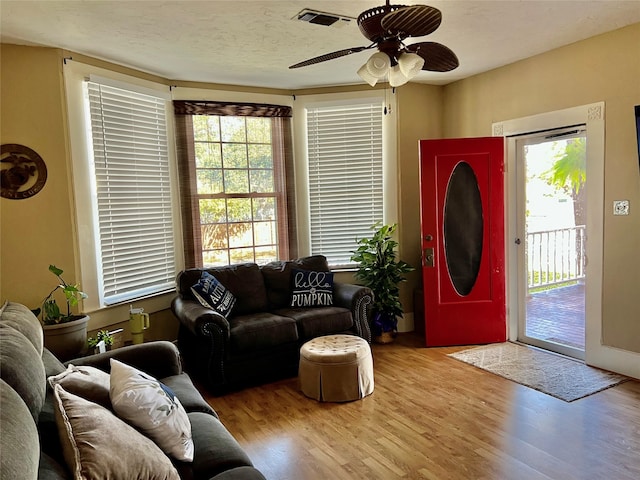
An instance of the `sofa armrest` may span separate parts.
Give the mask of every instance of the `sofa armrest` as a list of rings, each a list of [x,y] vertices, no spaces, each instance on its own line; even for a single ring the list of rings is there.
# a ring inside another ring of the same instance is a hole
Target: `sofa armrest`
[[[334,305],[351,310],[354,320],[357,335],[371,343],[372,339],[370,324],[370,312],[373,305],[373,293],[370,288],[359,285],[334,282]]]
[[[107,372],[110,372],[110,359],[113,358],[136,368],[156,378],[162,378],[180,374],[183,372],[182,363],[178,349],[173,343],[166,341],[155,341],[147,343],[132,345],[85,357],[69,360],[65,365],[72,364],[78,366],[83,365],[96,367]]]
[[[205,381],[209,389],[214,390],[226,384],[226,378],[224,366],[225,359],[228,354],[228,346],[230,339],[230,326],[226,318],[211,309],[205,307],[195,300],[180,296],[173,299],[171,308],[174,315],[180,322],[180,327],[178,333],[178,347],[185,361],[186,367],[190,373],[194,373],[201,379]]]
[[[202,306],[199,302],[181,297],[175,297],[172,302],[172,311],[179,321],[183,325],[194,335],[199,336],[209,336],[210,324],[214,324],[227,341],[230,335],[230,328],[227,319],[213,310]]]

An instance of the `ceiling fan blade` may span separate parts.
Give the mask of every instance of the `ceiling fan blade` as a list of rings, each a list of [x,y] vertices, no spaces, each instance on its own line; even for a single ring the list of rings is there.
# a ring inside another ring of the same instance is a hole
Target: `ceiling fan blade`
[[[444,45],[434,42],[421,42],[415,44],[407,45],[406,50],[409,52],[419,54],[425,61],[422,70],[438,72],[445,72],[453,70],[459,66],[459,61],[454,52]]]
[[[442,19],[442,13],[436,8],[425,5],[413,5],[411,6],[404,6],[387,14],[382,18],[381,23],[382,28],[387,32],[393,35],[398,35],[402,38],[428,35],[433,32],[440,26]]]
[[[334,59],[342,57],[350,54],[357,53],[364,50],[372,47],[373,45],[365,47],[357,47],[345,49],[321,55],[298,63],[293,65],[289,66],[289,69],[292,69],[311,65]]]

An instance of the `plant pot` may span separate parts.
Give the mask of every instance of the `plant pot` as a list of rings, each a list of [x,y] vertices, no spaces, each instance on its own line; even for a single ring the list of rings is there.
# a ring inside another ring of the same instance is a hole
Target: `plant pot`
[[[390,332],[382,332],[379,336],[375,336],[374,338],[374,342],[380,344],[385,344],[393,342],[395,338],[395,332],[394,332],[388,331]]]
[[[63,362],[78,356],[86,350],[87,346],[87,324],[89,320],[89,316],[78,316],[79,318],[68,322],[52,325],[43,325],[44,337],[44,346],[54,354],[59,360]]]
[[[373,314],[372,333],[375,343],[389,343],[393,341],[397,332],[397,319],[395,314],[387,312],[377,312]]]

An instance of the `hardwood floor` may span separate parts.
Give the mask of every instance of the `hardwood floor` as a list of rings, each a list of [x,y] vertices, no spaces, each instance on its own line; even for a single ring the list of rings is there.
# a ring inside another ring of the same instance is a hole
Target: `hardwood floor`
[[[420,349],[411,334],[403,334],[394,344],[373,346],[375,377],[375,392],[363,400],[342,404],[317,402],[304,396],[298,389],[295,378],[216,397],[207,397],[225,425],[236,438],[268,480],[363,479],[485,479],[632,480],[640,478],[640,382],[630,381],[574,402],[568,403],[445,356],[466,347]]]

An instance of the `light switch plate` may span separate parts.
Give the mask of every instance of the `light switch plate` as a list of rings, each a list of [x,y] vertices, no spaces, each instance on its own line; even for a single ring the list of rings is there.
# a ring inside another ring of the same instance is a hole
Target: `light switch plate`
[[[613,203],[613,214],[616,215],[629,215],[629,201],[627,200],[615,200]]]

